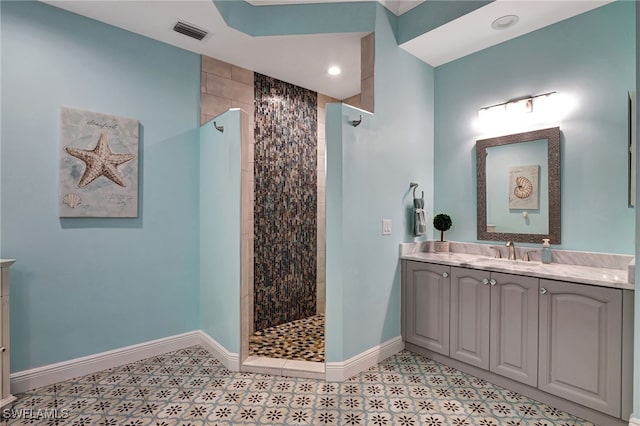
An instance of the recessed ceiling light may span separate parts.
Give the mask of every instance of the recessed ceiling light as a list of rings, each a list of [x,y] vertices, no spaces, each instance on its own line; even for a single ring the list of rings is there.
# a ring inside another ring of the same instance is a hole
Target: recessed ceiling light
[[[495,30],[503,30],[511,27],[515,25],[519,21],[519,17],[516,15],[506,15],[496,19],[492,22],[491,27]]]
[[[341,74],[341,70],[340,67],[336,66],[330,66],[327,71],[329,75],[335,76]]]

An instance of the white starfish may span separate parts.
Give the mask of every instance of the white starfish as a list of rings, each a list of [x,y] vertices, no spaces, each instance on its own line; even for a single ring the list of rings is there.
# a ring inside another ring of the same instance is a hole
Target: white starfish
[[[103,132],[93,150],[86,150],[69,147],[64,147],[67,153],[81,160],[85,163],[85,170],[83,175],[78,184],[79,188],[85,187],[102,175],[121,187],[126,187],[124,180],[117,167],[122,164],[135,158],[135,154],[116,154],[112,152],[108,144],[107,137]]]

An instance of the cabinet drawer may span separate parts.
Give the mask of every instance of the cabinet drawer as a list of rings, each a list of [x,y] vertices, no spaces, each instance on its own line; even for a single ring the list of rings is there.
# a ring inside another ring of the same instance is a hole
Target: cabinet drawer
[[[7,296],[9,295],[9,268],[7,267],[3,267],[5,268],[0,268],[0,297]]]
[[[9,297],[0,297],[0,346],[6,348],[8,351],[9,343]]]

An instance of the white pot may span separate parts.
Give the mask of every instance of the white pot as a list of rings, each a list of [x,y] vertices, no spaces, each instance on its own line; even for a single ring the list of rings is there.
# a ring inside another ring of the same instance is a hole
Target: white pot
[[[434,241],[434,251],[437,252],[449,252],[449,241]]]

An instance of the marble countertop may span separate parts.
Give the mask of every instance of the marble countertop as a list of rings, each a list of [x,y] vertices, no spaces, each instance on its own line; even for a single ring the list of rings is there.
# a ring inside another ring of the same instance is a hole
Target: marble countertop
[[[11,265],[15,262],[15,259],[0,259],[0,267],[7,267]]]
[[[476,253],[472,254],[459,252],[439,253],[429,251],[409,250],[401,250],[401,259],[455,266],[521,275],[531,276],[539,278],[572,282],[622,289],[634,290],[634,284],[630,283],[628,269],[614,268],[618,265],[603,265],[591,266],[576,264],[557,263],[543,264],[534,258],[532,261],[498,259]]]

